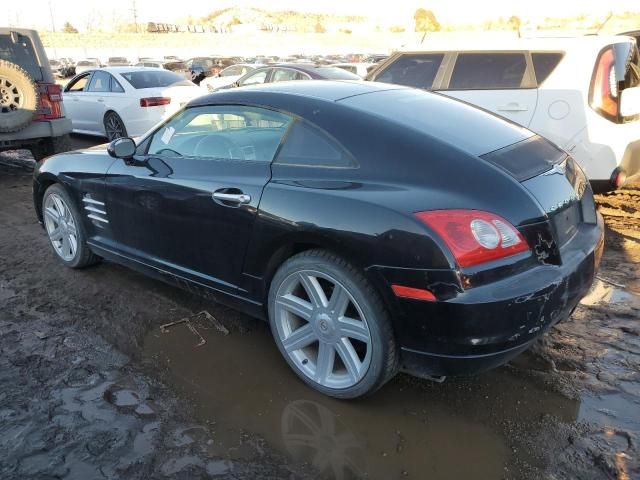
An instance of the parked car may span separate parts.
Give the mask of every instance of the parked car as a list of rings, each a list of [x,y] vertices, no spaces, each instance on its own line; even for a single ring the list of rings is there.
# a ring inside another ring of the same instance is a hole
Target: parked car
[[[223,87],[228,87],[245,75],[265,65],[257,64],[242,64],[242,63],[227,67],[218,74],[214,76],[206,77],[201,81],[199,86],[209,92],[213,92]]]
[[[270,66],[262,67],[248,73],[232,84],[224,87],[220,87],[220,89],[276,82],[299,80],[361,80],[361,77],[357,75],[336,67],[311,64],[278,64]]]
[[[211,57],[196,57],[190,59],[185,62],[187,67],[191,73],[191,79],[197,86],[205,78],[211,76],[216,75],[221,69],[217,62],[217,58]]]
[[[621,35],[628,36],[634,38],[636,41],[638,48],[640,48],[640,30],[634,30],[636,31],[631,31],[619,34]]]
[[[0,151],[19,149],[29,149],[37,160],[69,149],[68,135],[71,131],[71,122],[66,116],[62,101],[60,86],[56,85],[54,76],[45,51],[37,32],[31,29],[12,28],[0,28]]]
[[[399,84],[438,91],[446,95],[466,101],[505,117],[544,136],[571,153],[584,169],[597,190],[606,190],[622,186],[627,177],[640,172],[640,109],[638,67],[640,61],[637,47],[630,38],[619,36],[584,36],[586,37],[515,39],[509,42],[495,40],[455,43],[450,41],[441,45],[431,44],[427,50],[395,53],[369,76],[370,80]]]
[[[62,78],[67,78],[71,76],[75,75],[75,66],[71,63],[70,63],[65,59],[56,60],[54,59],[50,59],[49,64],[53,73],[55,77]]]
[[[385,60],[389,57],[389,55],[383,54],[372,54],[367,56],[361,61],[368,63],[379,63]]]
[[[107,62],[107,66],[112,67],[123,66],[127,66],[131,65],[131,62],[125,57],[109,57]]]
[[[100,62],[96,59],[88,59],[82,60],[77,62],[75,69],[76,71],[76,76],[92,69],[100,68],[101,66]]]
[[[331,65],[331,66],[343,69],[357,75],[362,78],[365,78],[370,72],[375,65],[374,63],[360,62],[358,63],[338,63]]]
[[[275,342],[289,365],[304,382],[326,395],[352,399],[375,391],[400,369],[424,377],[476,372],[500,365],[524,350],[553,325],[568,318],[593,281],[603,248],[604,230],[586,177],[570,155],[536,134],[462,102],[416,89],[366,82],[305,81],[273,84],[230,90],[202,96],[138,140],[122,138],[103,148],[52,157],[36,167],[33,190],[36,210],[56,255],[67,267],[82,268],[105,257],[269,321]]]
[[[177,61],[154,60],[152,59],[144,59],[139,62],[134,66],[139,67],[161,68],[167,70],[172,71],[182,76],[187,80],[191,80],[191,73],[188,68],[185,62]]]
[[[179,74],[162,69],[134,67],[106,67],[89,71],[75,77],[64,87],[63,94],[67,107],[68,116],[72,119],[74,132],[107,137],[110,140],[124,136],[140,136],[159,122],[176,112],[190,100],[202,94],[199,88]]]

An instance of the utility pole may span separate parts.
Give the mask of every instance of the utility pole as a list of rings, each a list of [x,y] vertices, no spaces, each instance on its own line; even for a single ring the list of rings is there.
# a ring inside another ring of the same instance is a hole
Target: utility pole
[[[138,20],[137,11],[136,0],[132,0],[132,10],[135,28],[135,32],[138,33]]]
[[[49,8],[51,24],[52,28],[52,32],[54,33],[56,32],[52,6],[52,0],[49,0]]]

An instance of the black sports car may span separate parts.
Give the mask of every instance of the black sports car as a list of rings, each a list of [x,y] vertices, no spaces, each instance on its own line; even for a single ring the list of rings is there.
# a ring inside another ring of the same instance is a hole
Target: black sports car
[[[123,137],[108,146],[52,156],[37,165],[33,190],[36,209],[57,255],[70,268],[86,267],[102,258],[118,262],[269,321],[276,344],[293,370],[310,386],[328,395],[349,399],[375,391],[400,369],[421,376],[441,376],[474,372],[500,365],[527,348],[545,330],[568,317],[591,285],[603,250],[603,224],[584,174],[568,154],[529,131],[463,103],[436,94],[379,83],[312,81],[282,83],[230,90],[194,99],[186,108],[137,141]]]

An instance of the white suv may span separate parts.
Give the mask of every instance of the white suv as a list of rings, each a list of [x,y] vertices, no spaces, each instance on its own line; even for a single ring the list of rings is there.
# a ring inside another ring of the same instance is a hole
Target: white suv
[[[369,76],[368,80],[399,84],[437,91],[480,107],[507,118],[549,139],[570,153],[583,167],[596,190],[605,190],[621,186],[627,177],[640,172],[640,57],[634,40],[625,36],[586,36],[565,38],[495,39],[474,38],[473,41],[428,43],[428,49],[395,53]]]

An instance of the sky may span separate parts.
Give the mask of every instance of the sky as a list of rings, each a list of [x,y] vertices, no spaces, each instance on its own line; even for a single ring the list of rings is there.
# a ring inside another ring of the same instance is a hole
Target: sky
[[[200,17],[212,11],[232,6],[247,6],[273,10],[291,10],[351,15],[364,15],[386,23],[405,22],[413,17],[413,12],[421,7],[433,10],[439,20],[448,23],[478,23],[486,19],[517,15],[524,19],[535,19],[547,16],[557,17],[587,14],[606,16],[609,11],[620,12],[631,10],[640,10],[640,4],[634,9],[633,5],[637,0],[475,0],[431,0],[427,1],[411,0],[395,0],[391,2],[378,0],[262,0],[216,0],[212,2],[199,0],[135,0],[140,24],[150,21],[167,22],[186,16]],[[51,16],[58,30],[67,20],[81,30],[92,18],[99,16],[108,21],[112,19],[131,17],[134,0],[85,0],[71,2],[67,0],[23,0],[16,2],[5,1],[0,13],[0,27],[8,24],[39,28],[51,26]]]

